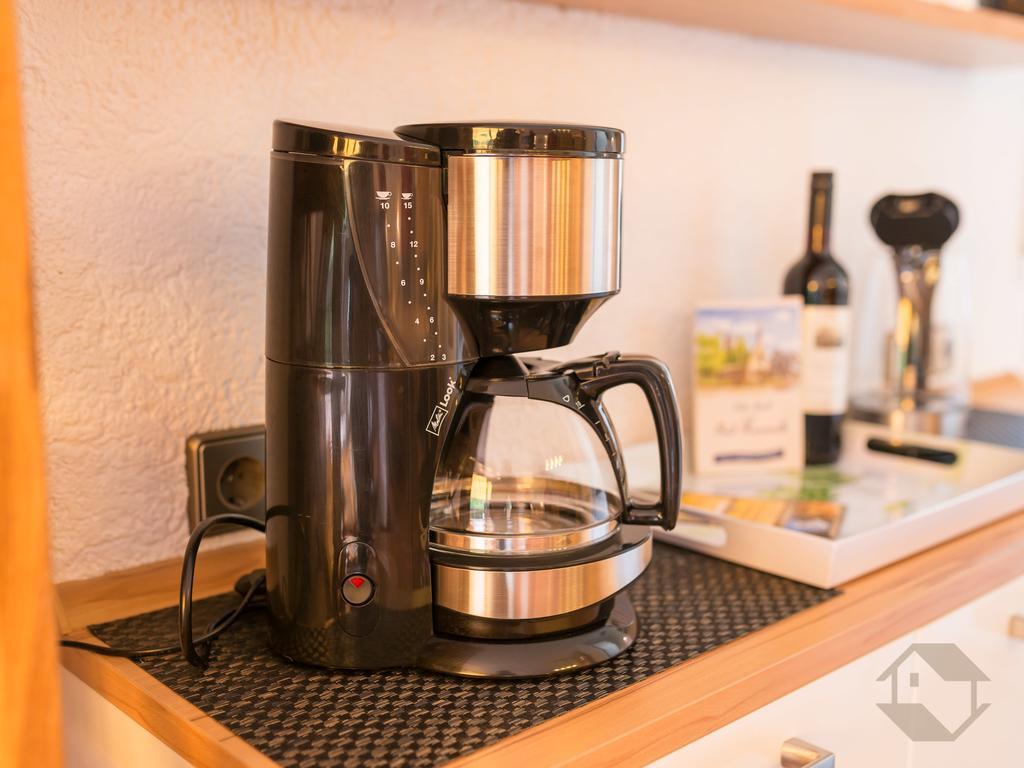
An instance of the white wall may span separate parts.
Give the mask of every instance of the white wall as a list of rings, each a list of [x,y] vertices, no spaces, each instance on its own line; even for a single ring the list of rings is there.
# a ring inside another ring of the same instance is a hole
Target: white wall
[[[869,202],[885,190],[936,187],[955,195],[964,209],[964,225],[949,251],[983,271],[971,284],[975,308],[970,359],[975,376],[1024,363],[1024,319],[1021,215],[1024,210],[1024,80],[1020,75],[992,76],[768,42],[615,17],[496,0],[404,2],[137,0],[131,3],[22,0],[19,4],[35,254],[39,342],[57,580],[80,578],[179,553],[185,536],[183,441],[193,431],[262,421],[265,227],[270,123],[275,116],[298,116],[386,128],[408,122],[489,117],[594,122],[622,127],[627,131],[624,290],[583,332],[573,351],[634,350],[661,355],[684,382],[689,311],[698,298],[774,295],[785,267],[802,248],[807,172],[814,166],[833,167],[837,176],[836,246],[857,290],[876,245],[864,219]]]

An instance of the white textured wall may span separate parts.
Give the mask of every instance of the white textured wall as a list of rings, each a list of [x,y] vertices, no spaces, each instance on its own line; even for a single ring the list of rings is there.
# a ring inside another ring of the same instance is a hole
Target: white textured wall
[[[56,578],[80,578],[179,553],[185,536],[183,438],[192,431],[261,421],[267,156],[273,117],[298,116],[386,128],[407,122],[488,117],[596,122],[627,130],[624,290],[583,332],[574,351],[641,350],[663,356],[683,382],[688,313],[698,297],[748,297],[776,293],[784,267],[802,247],[806,173],[816,164],[838,171],[836,248],[857,282],[876,247],[865,223],[866,206],[884,189],[938,187],[954,194],[964,207],[964,227],[952,250],[985,271],[974,280],[971,364],[976,375],[1021,365],[1024,340],[1021,246],[1024,203],[1024,81],[1017,75],[989,76],[499,0],[400,2],[137,0],[130,3],[23,0],[19,3],[35,253],[40,363],[44,398]]]

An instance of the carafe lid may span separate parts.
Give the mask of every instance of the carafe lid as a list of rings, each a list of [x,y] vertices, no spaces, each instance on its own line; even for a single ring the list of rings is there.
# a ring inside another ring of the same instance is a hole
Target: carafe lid
[[[448,152],[455,151],[469,153],[507,152],[585,156],[619,156],[624,150],[624,132],[618,129],[607,127],[549,123],[468,122],[405,125],[396,129],[396,133],[403,137],[436,145]]]
[[[275,120],[273,128],[273,150],[283,152],[307,154],[346,159],[358,159],[435,166],[440,165],[440,152],[436,146],[403,139],[393,133],[341,126],[327,123],[285,120]]]

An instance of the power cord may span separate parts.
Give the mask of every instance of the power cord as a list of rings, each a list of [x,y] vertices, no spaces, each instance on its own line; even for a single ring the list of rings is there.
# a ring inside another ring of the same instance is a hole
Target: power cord
[[[248,609],[263,606],[257,599],[265,594],[265,571],[258,570],[239,579],[234,588],[243,595],[241,601],[233,608],[209,624],[199,638],[193,638],[192,611],[194,574],[199,547],[207,531],[217,525],[235,525],[251,528],[265,533],[265,523],[240,514],[225,514],[203,520],[193,531],[187,544],[183,560],[179,598],[179,644],[157,648],[137,649],[118,648],[75,640],[61,639],[61,646],[89,651],[102,655],[138,659],[165,655],[179,651],[191,665],[201,668],[208,666],[211,641],[227,629]]]

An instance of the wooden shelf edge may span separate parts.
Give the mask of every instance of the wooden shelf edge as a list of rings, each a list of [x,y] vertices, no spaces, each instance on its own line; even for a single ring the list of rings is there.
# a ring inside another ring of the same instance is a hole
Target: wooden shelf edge
[[[63,582],[56,585],[56,590],[61,631],[66,634],[85,627],[177,604],[182,560],[176,558],[148,564],[89,579]],[[230,591],[240,575],[265,566],[265,540],[260,539],[215,549],[201,551],[197,559],[194,593],[196,599]]]
[[[710,0],[521,0],[534,4],[556,6],[563,9],[596,11],[761,38],[948,66],[975,68],[1024,67],[1024,17],[988,8],[965,10],[917,0]]]

